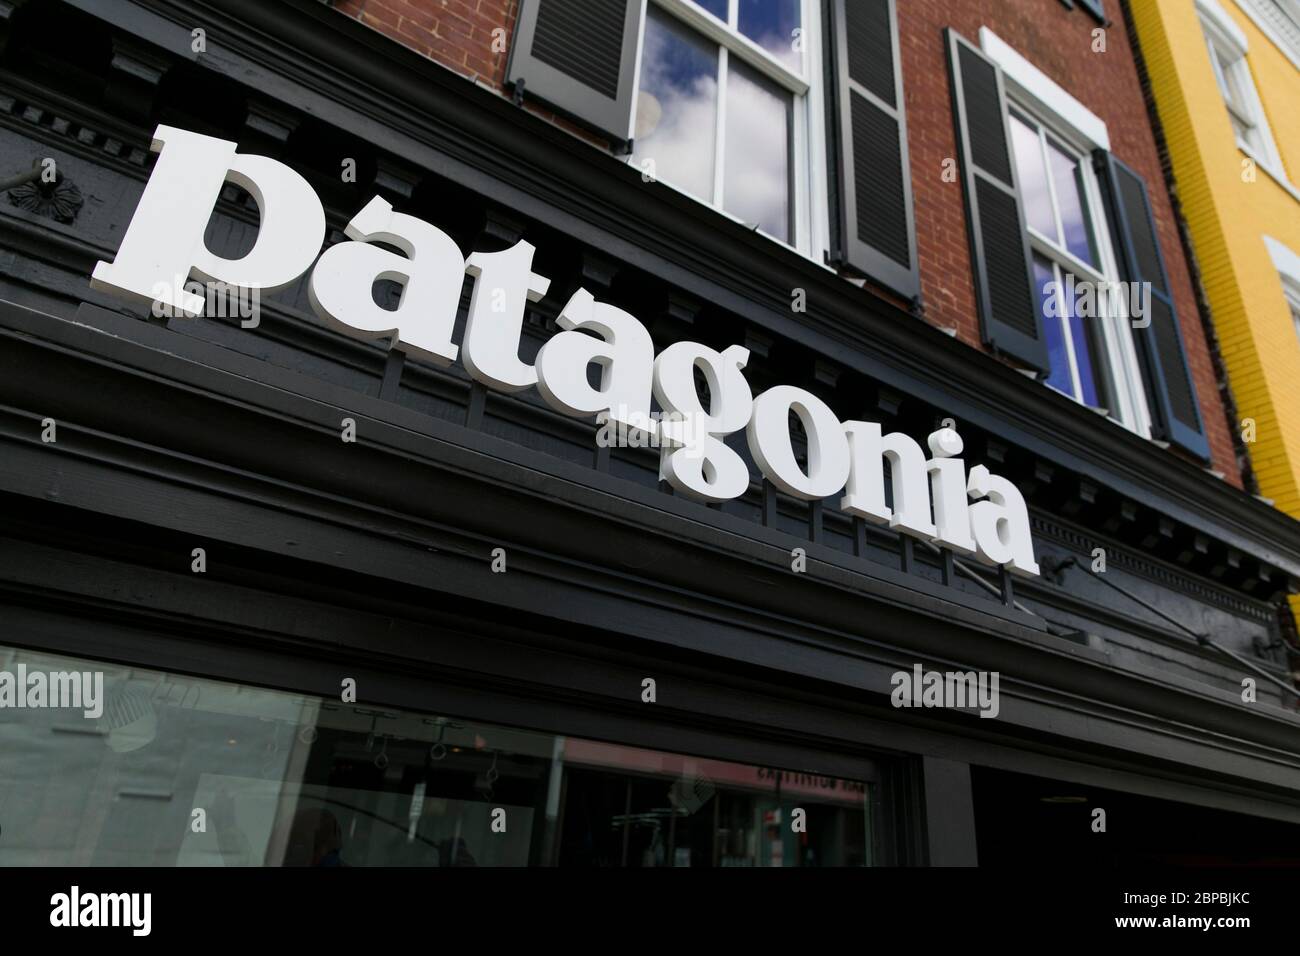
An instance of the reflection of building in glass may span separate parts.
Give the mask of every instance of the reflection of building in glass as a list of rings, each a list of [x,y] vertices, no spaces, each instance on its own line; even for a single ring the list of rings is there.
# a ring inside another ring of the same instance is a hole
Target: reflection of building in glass
[[[105,677],[111,699],[131,700],[131,708],[109,706],[99,720],[70,719],[59,710],[0,710],[0,813],[6,837],[0,849],[0,865],[439,866],[768,866],[869,865],[875,783],[699,758],[399,711],[330,703],[275,691],[110,666]],[[67,659],[9,649],[0,653],[3,666],[70,668]],[[786,824],[796,807],[808,816],[807,832],[796,833]],[[116,742],[122,729],[145,725],[126,750]],[[493,812],[504,809],[505,832],[493,829]],[[75,817],[86,822],[71,831],[58,823]],[[201,827],[193,824],[195,810],[203,810]]]

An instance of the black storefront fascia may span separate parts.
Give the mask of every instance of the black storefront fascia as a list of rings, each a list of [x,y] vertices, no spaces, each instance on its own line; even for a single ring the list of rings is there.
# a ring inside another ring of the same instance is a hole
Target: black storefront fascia
[[[883,761],[895,837],[882,862],[968,863],[977,860],[971,766],[1300,823],[1299,720],[1261,685],[1262,705],[1249,709],[1232,689],[1238,669],[1145,613],[1075,579],[1020,589],[1035,615],[1003,606],[971,585],[864,559],[885,549],[876,541],[837,548],[821,515],[806,516],[814,540],[799,540],[798,526],[695,505],[631,480],[594,452],[582,462],[504,436],[558,428],[533,407],[478,394],[461,378],[391,363],[381,351],[334,338],[271,302],[258,333],[215,322],[196,335],[128,313],[85,287],[94,260],[113,256],[113,239],[16,209],[0,221],[10,267],[0,314],[3,356],[6,632],[21,646],[335,698],[346,674],[377,704],[860,780]],[[1071,505],[1035,513],[1036,534],[1057,554],[1087,555],[1096,528],[1160,556],[1131,565],[1129,584],[1171,615],[1190,622],[1235,622],[1240,652],[1279,641],[1266,597],[1300,571],[1300,535],[1290,520],[1066,401],[1054,401],[1016,373],[676,194],[647,195],[636,171],[316,3],[69,4],[105,21],[129,57],[155,56],[158,78],[130,83],[112,111],[41,90],[31,77],[7,76],[28,113],[5,116],[6,136],[53,143],[60,111],[101,134],[61,160],[119,237],[145,176],[149,122],[129,112],[158,96],[219,128],[225,93],[252,90],[266,153],[302,123],[371,147],[375,188],[420,203],[426,179],[447,190],[446,217],[472,239],[533,227],[561,246],[572,287],[624,269],[648,296],[670,294],[656,336],[701,337],[683,316],[730,316],[722,331],[768,343],[773,381],[814,380],[819,358],[866,382],[877,407],[908,405],[904,415],[950,414],[1041,480],[1069,484]],[[935,669],[996,670],[1003,675],[1000,718],[890,708],[890,676],[920,661]],[[1122,667],[1090,631],[1132,634]],[[1229,584],[1198,572],[1217,558],[1243,571]],[[208,31],[208,52],[184,64],[194,25]],[[809,314],[791,316],[790,288],[808,289]],[[492,574],[489,554],[500,546],[509,555],[509,573]],[[362,441],[339,442],[339,421],[352,416]],[[791,574],[790,550],[807,549],[809,573]],[[43,418],[61,423],[57,444],[39,441]],[[208,574],[188,573],[194,547],[205,548]],[[662,689],[653,706],[639,697],[647,675]],[[335,228],[355,211],[325,199]],[[227,203],[225,216],[247,223],[248,211]]]

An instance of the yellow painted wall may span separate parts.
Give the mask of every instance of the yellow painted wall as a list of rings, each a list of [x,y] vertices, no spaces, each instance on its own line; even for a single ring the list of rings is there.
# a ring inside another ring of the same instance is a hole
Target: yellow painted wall
[[[1289,182],[1294,185],[1291,193],[1261,168],[1253,182],[1243,180],[1244,153],[1239,149],[1212,68],[1194,0],[1131,0],[1131,8],[1171,156],[1176,186],[1189,227],[1239,415],[1257,422],[1257,440],[1248,446],[1263,495],[1289,514],[1300,518],[1300,344],[1278,274],[1262,238],[1267,234],[1300,255],[1300,136],[1300,71],[1233,0],[1218,2],[1248,38],[1247,59]]]

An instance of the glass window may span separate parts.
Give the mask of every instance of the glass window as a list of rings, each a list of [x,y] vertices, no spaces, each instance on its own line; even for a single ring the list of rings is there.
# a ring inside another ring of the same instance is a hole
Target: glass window
[[[1049,362],[1046,384],[1084,404],[1104,411],[1129,427],[1142,431],[1144,418],[1138,407],[1141,381],[1125,319],[1125,289],[1111,278],[1117,273],[1102,243],[1103,218],[1095,176],[1083,150],[1072,149],[1029,114],[1018,109],[1011,114],[1012,137],[1018,179],[1033,256],[1033,265]]]
[[[765,232],[786,242],[790,237],[790,157],[791,97],[742,64],[731,62],[727,85],[727,154],[724,178],[724,208],[744,221],[755,223]]]
[[[1064,248],[1083,263],[1096,266],[1096,259],[1092,223],[1086,207],[1083,177],[1084,159],[1055,142],[1035,123],[1012,113],[1011,122],[1018,177],[1027,224],[1051,242]]]
[[[1068,395],[1073,395],[1074,389],[1069,356],[1064,329],[1060,320],[1061,310],[1055,264],[1043,256],[1037,254],[1033,258],[1036,284],[1039,291],[1040,304],[1044,318],[1043,330],[1049,358],[1049,370],[1045,383]]]
[[[1238,144],[1262,164],[1276,170],[1281,170],[1281,161],[1259,99],[1246,55],[1224,31],[1207,21],[1203,21],[1202,26],[1209,53],[1210,63],[1231,123]]]
[[[1251,149],[1257,149],[1262,145],[1259,139],[1259,132],[1255,124],[1239,71],[1234,68],[1234,60],[1220,47],[1211,40],[1210,51],[1212,64],[1217,82],[1238,140]]]
[[[1068,324],[1070,345],[1074,352],[1073,360],[1078,382],[1079,398],[1084,404],[1095,408],[1103,406],[1101,384],[1102,380],[1096,361],[1096,352],[1092,340],[1099,326],[1089,321],[1091,317],[1078,307],[1081,296],[1077,285],[1072,296],[1067,286],[1065,297],[1065,313]],[[1057,265],[1058,275],[1061,268]]]
[[[729,0],[693,0],[696,4],[726,24],[728,18]]]
[[[802,72],[802,57],[795,43],[800,31],[800,0],[739,0],[737,23],[740,33],[755,43],[796,72]]]
[[[1014,114],[1011,118],[1013,138],[1019,183],[1027,224],[1046,236],[1057,238],[1055,214],[1052,204],[1049,183],[1043,159],[1043,152],[1038,130]]]
[[[0,673],[29,686],[33,675],[68,674],[67,688],[87,674],[86,695],[72,707],[0,707],[0,866],[368,866],[860,866],[880,862],[879,792],[870,763],[858,780],[639,748],[377,706],[360,706],[302,695],[0,647]],[[806,832],[794,833],[790,820],[796,807],[806,814]]]
[[[636,155],[654,158],[656,175],[704,199],[713,199],[718,97],[717,49],[652,5],[647,12],[635,137]]]
[[[810,190],[825,188],[806,162],[809,131],[816,128],[804,62],[805,4],[800,0],[652,0],[647,9],[636,106],[632,162],[648,174],[739,218],[744,223],[790,245],[808,247],[810,228],[800,237],[799,221],[811,221]]]
[[[1047,150],[1052,170],[1052,179],[1062,231],[1060,240],[1075,257],[1088,265],[1097,266],[1092,224],[1088,215],[1084,193],[1082,159],[1071,154],[1049,140],[1047,144]]]

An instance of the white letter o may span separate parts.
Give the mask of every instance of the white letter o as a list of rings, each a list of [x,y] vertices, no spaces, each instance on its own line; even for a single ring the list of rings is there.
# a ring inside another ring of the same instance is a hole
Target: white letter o
[[[784,493],[809,501],[822,499],[837,494],[846,484],[850,469],[850,450],[848,441],[838,418],[825,403],[807,391],[791,386],[777,386],[766,391],[754,401],[753,413],[746,431],[749,448],[761,471]],[[806,475],[796,460],[789,431],[789,414],[792,410],[799,417],[808,436],[808,471]]]

